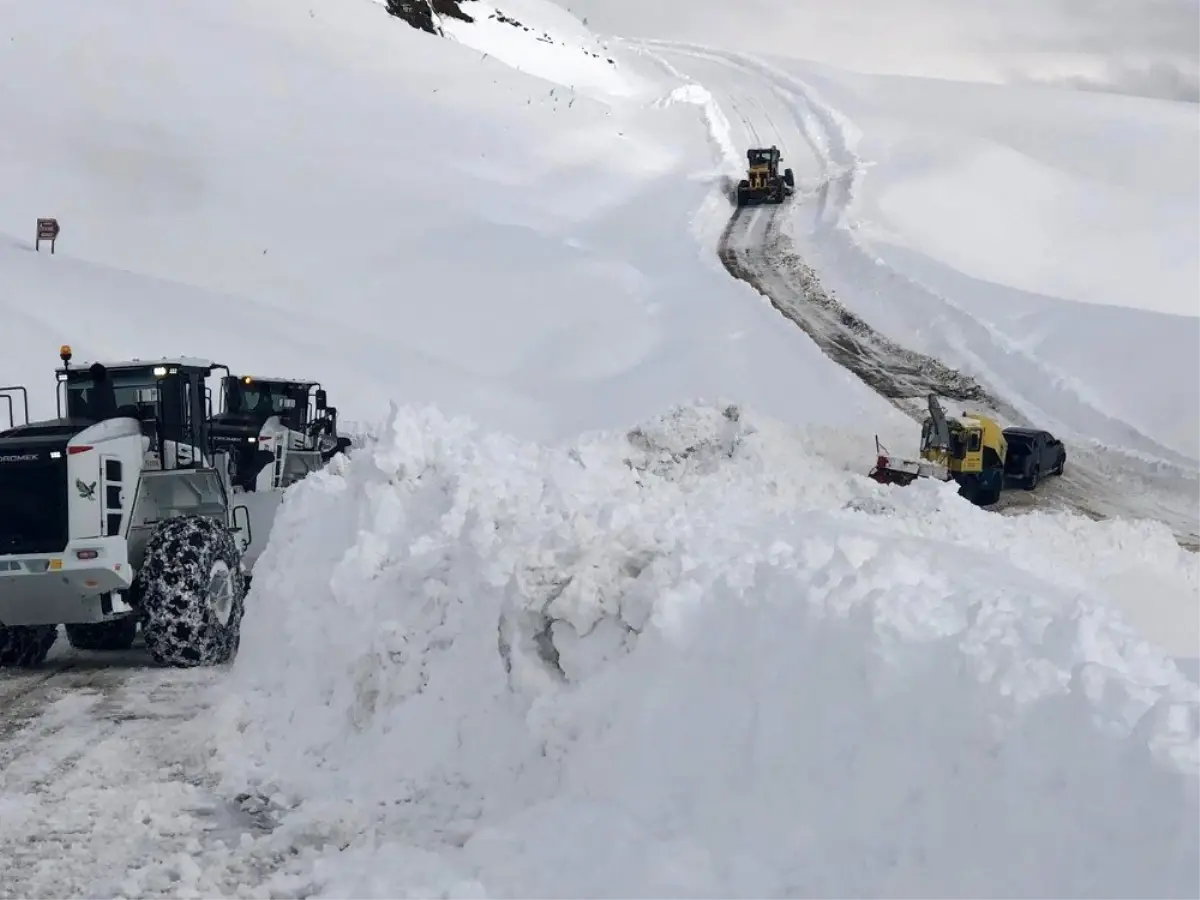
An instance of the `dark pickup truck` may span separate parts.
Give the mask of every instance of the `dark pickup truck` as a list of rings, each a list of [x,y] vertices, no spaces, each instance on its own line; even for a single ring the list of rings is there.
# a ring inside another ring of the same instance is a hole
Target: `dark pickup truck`
[[[1030,490],[1035,489],[1043,475],[1063,475],[1066,459],[1066,451],[1063,443],[1046,430],[1012,427],[1003,430],[1008,447],[1004,470],[1005,480]]]

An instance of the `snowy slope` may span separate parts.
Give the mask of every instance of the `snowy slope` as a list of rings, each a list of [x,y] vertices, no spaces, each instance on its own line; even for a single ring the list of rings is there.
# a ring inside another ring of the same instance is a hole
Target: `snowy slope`
[[[800,180],[801,192],[789,215],[788,232],[800,255],[847,307],[892,340],[970,373],[1033,420],[1079,442],[1109,445],[1195,470],[1200,454],[1200,391],[1194,374],[1200,350],[1200,221],[1195,204],[1200,130],[1190,105],[1047,88],[1012,88],[864,75],[666,41],[635,45],[715,99],[726,140],[735,145],[776,142]],[[731,176],[743,165],[726,151],[719,156]]]
[[[1076,89],[1170,99],[1200,100],[1200,7],[1192,0],[1157,0],[1152,4],[1133,2],[1079,3],[1072,0],[1014,0],[999,6],[990,0],[857,0],[853,3],[830,3],[823,0],[746,0],[737,4],[682,0],[563,0],[563,4],[602,34],[693,42],[730,50],[814,61],[860,72],[992,83],[1037,83],[1069,86]]]
[[[1020,385],[1019,367],[1037,371],[1043,384],[1016,388],[1028,404],[1075,432],[1127,447],[1131,443],[1085,418],[1081,409],[1091,408],[1132,426],[1169,449],[1200,460],[1200,387],[1195,376],[1200,340],[1200,219],[1194,199],[1200,191],[1200,128],[1194,105],[1046,88],[1006,89],[931,81],[829,78],[808,68],[801,75],[864,136],[854,149],[866,173],[847,222],[867,254],[859,263],[848,260],[839,282],[857,310],[890,332],[929,350],[938,346],[927,325],[932,315],[976,319],[988,335],[964,333],[945,356],[996,358],[995,346],[1012,355],[1011,370],[996,373],[1003,382]],[[896,303],[888,290],[862,291],[864,262],[878,271],[881,264],[940,298],[937,304]]]
[[[686,227],[705,187],[680,177],[708,164],[705,150],[674,138],[691,111],[649,109],[642,101],[598,101],[514,70],[466,46],[417,34],[370,3],[330,0],[302,9],[281,0],[222,2],[187,8],[122,3],[63,12],[50,2],[10,20],[0,65],[10,80],[51,56],[65,63],[41,80],[38,94],[7,92],[0,99],[0,166],[8,185],[0,205],[0,315],[23,326],[7,335],[1,382],[29,382],[37,411],[52,409],[51,371],[60,342],[72,343],[78,358],[184,354],[218,358],[234,367],[320,378],[348,419],[378,421],[388,399],[437,403],[529,437],[567,437],[584,427],[611,426],[693,397],[737,396],[792,420],[841,424],[879,419],[883,405],[869,391],[825,364],[804,337],[778,329],[769,309],[728,280],[690,241]],[[54,259],[30,253],[33,220],[56,215],[64,229]],[[580,50],[563,80],[613,66]],[[129,37],[150,29],[161,38],[129,46]],[[628,71],[630,89],[643,90],[635,59]]]

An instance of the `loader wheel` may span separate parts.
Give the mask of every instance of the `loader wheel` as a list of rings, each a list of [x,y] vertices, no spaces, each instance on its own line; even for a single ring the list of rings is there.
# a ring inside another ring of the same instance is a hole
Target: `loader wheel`
[[[113,651],[129,649],[133,644],[137,631],[137,619],[133,616],[126,617],[108,622],[66,625],[65,629],[70,645],[76,649],[94,651]]]
[[[238,650],[246,589],[241,556],[231,532],[222,523],[206,517],[186,516],[167,520],[159,525],[146,544],[144,565],[138,575],[144,612],[143,633],[146,645],[156,663],[176,667],[215,666],[232,660]]]
[[[794,179],[793,170],[789,168],[784,170],[784,180],[789,188],[794,187]]]
[[[23,668],[36,667],[43,662],[57,638],[57,625],[42,625],[40,626],[0,626],[0,667],[19,667]]]

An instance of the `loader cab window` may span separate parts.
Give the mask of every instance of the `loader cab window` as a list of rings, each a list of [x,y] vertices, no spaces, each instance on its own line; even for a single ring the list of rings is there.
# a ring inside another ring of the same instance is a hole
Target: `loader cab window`
[[[229,412],[250,414],[264,421],[271,416],[278,416],[282,424],[291,430],[302,431],[306,424],[308,411],[308,385],[280,382],[260,382],[244,378],[229,378],[226,383],[226,408]]]
[[[162,440],[197,446],[203,444],[202,374],[193,368],[156,366],[103,370],[95,368],[69,372],[66,376],[66,407],[68,416],[98,421],[120,416],[139,420],[142,431],[156,452],[162,452]]]
[[[98,380],[85,370],[78,373],[69,373],[66,383],[66,413],[68,417],[96,421],[100,421],[120,415],[144,420],[156,418],[159,399],[158,382],[151,371],[109,371]]]
[[[974,453],[980,451],[982,444],[982,439],[981,432],[977,431],[972,431],[969,435],[967,445],[968,452]]]
[[[956,429],[950,432],[949,439],[949,453],[950,457],[957,460],[961,460],[966,454],[969,439],[961,431]]]

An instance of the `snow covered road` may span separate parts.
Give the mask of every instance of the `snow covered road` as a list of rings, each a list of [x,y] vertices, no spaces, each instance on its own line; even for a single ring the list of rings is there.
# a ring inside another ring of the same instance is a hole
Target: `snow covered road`
[[[309,841],[324,842],[328,836],[307,826],[279,829],[279,813],[266,798],[222,790],[205,743],[214,699],[221,697],[229,668],[173,670],[151,667],[140,638],[130,651],[95,653],[73,650],[61,636],[45,667],[33,672],[5,672],[0,685],[0,893],[3,900],[74,897],[237,897],[304,896],[304,879],[272,894],[264,886],[272,876],[287,877],[288,867]]]
[[[201,692],[222,676],[219,671],[181,672],[143,669],[148,658],[140,647],[125,653],[93,654],[70,650],[63,643],[42,671],[6,674],[0,686],[4,714],[0,729],[0,898],[91,896],[187,896],[191,893],[232,895],[239,879],[225,866],[218,881],[206,881],[200,867],[206,853],[238,847],[241,832],[254,833],[252,820],[233,805],[218,800],[205,785],[205,769],[193,746],[179,736],[179,728],[202,711]]]
[[[787,207],[763,207],[735,209],[718,245],[718,255],[731,275],[748,283],[769,299],[774,307],[808,334],[824,353],[890,400],[906,411],[924,409],[926,396],[930,393],[995,409],[996,401],[973,379],[951,369],[932,358],[902,348],[873,330],[870,325],[844,307],[821,286],[819,275],[798,256],[783,229]]]
[[[1066,509],[1095,518],[1115,516],[1147,517],[1168,523],[1183,547],[1200,550],[1200,512],[1195,501],[1200,489],[1200,471],[1194,461],[1088,404],[1034,357],[1014,353],[994,330],[948,299],[882,264],[855,237],[854,202],[870,167],[853,149],[856,128],[803,81],[750,56],[691,44],[637,40],[630,45],[650,55],[675,76],[693,81],[712,105],[705,115],[725,174],[724,192],[731,199],[745,162],[732,148],[777,145],[797,178],[797,193],[783,205],[732,209],[715,248],[728,273],[761,292],[781,314],[801,328],[823,352],[919,422],[929,393],[994,416],[1006,426],[1051,427],[1068,445],[1070,464],[1062,479],[1047,479],[1036,493],[1007,491],[995,510],[1019,514],[1034,509]],[[954,335],[959,352],[957,369],[886,336],[855,310],[854,298],[883,290],[894,294],[896,304],[938,305],[930,328]],[[806,261],[803,251],[815,241],[824,248],[839,247],[834,257],[813,253],[832,269],[846,266],[848,253],[856,272],[872,270],[873,281],[859,278],[851,289],[837,296],[823,285],[824,275]],[[1068,393],[1076,428],[1067,428],[1040,414],[1048,395]],[[1105,443],[1085,428],[1098,417],[1110,426],[1100,434],[1125,438],[1124,443]],[[910,448],[892,447],[895,452],[915,453],[916,430]],[[871,448],[864,448],[864,465],[869,465]],[[813,230],[806,236],[801,220]]]
[[[865,238],[870,194],[887,159],[845,119],[847,81],[692,45],[605,41],[547,0],[473,0],[443,40],[415,31],[366,0],[212,0],[199,4],[41,2],[16,6],[0,69],[14,81],[51,58],[36,91],[0,93],[0,119],[38,141],[0,143],[0,291],[5,381],[29,382],[35,413],[54,409],[48,367],[62,341],[93,357],[192,353],[320,378],[343,413],[370,432],[352,455],[290,489],[249,593],[238,660],[230,668],[184,672],[149,668],[145,653],[77,653],[61,638],[45,670],[0,673],[0,897],[400,897],[1197,896],[1200,567],[1177,543],[1195,494],[1181,414],[1173,438],[1156,429],[1180,401],[1159,369],[1111,406],[1112,380],[1087,382],[1049,344],[1087,356],[1099,331],[1054,331],[1040,306],[1017,307],[1001,288],[970,298],[924,281]],[[970,399],[976,387],[1072,441],[1067,476],[1010,499],[1030,514],[993,516],[932,482],[894,490],[866,479],[875,429],[894,450],[929,382]],[[721,182],[742,171],[746,146],[776,142],[799,178],[795,203],[732,218]],[[21,237],[44,208],[62,217],[65,238],[52,258]],[[1188,331],[1172,319],[1147,352],[1178,360]]]

